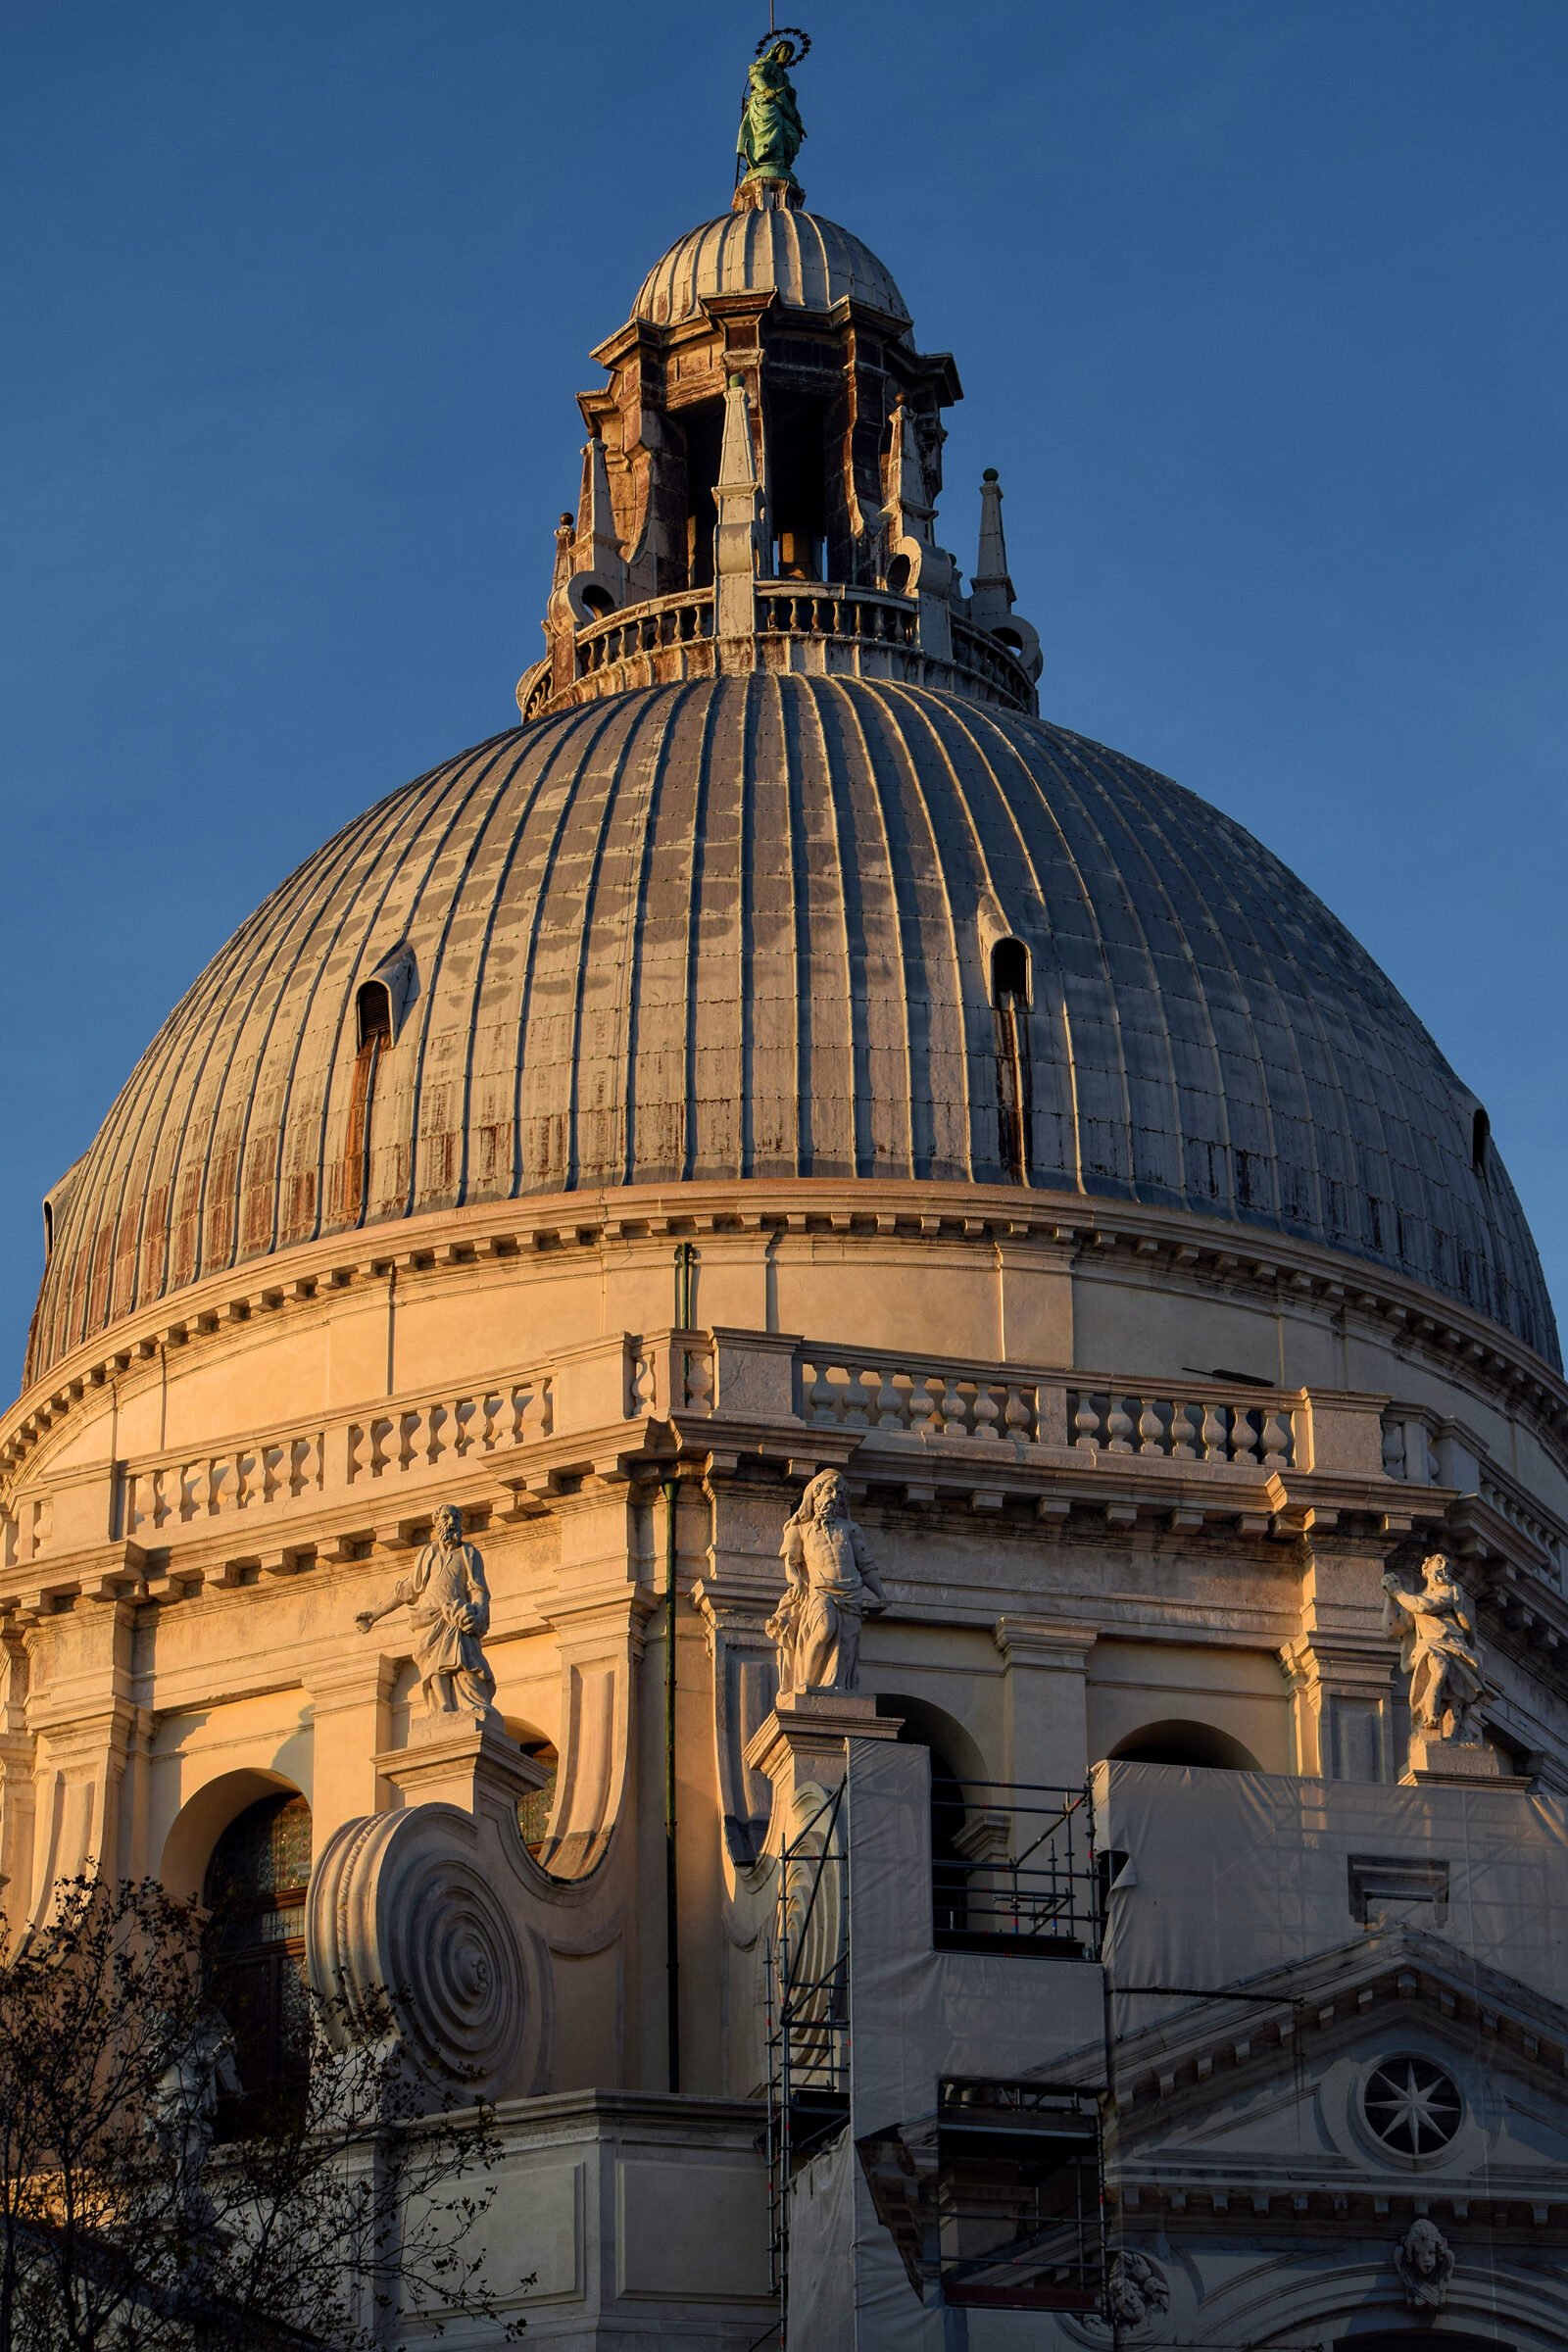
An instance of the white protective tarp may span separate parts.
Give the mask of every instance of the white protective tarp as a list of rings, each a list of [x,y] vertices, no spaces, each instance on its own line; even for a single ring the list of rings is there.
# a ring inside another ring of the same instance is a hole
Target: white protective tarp
[[[1455,1956],[1512,1978],[1550,2001],[1568,2002],[1568,1826],[1560,1799],[1479,1783],[1410,1788],[1114,1762],[1100,1769],[1096,1787],[1097,1835],[1102,1850],[1129,1857],[1108,1899],[1103,1955],[1112,1988],[1168,1985],[1205,1993],[1301,1964],[1364,1938],[1368,1923],[1354,1910],[1352,1866],[1400,1862],[1436,1868],[1446,1900],[1409,1906],[1410,1926],[1454,1947]],[[1119,2015],[1119,2030],[1152,2024],[1163,2009],[1157,1999],[1141,1999],[1135,2016]]]

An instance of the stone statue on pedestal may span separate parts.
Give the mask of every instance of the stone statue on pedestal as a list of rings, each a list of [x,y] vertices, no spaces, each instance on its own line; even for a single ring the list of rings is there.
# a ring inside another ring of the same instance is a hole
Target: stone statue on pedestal
[[[1478,1745],[1481,1734],[1473,1713],[1486,1689],[1472,1617],[1444,1554],[1434,1552],[1422,1563],[1423,1589],[1414,1594],[1405,1591],[1393,1570],[1385,1575],[1384,1632],[1400,1639],[1400,1667],[1408,1682],[1413,1730],[1420,1736]]]
[[[859,1527],[849,1515],[847,1482],[838,1470],[819,1472],[807,1487],[799,1508],[786,1524],[781,1548],[786,1577],[786,1592],[765,1629],[777,1644],[779,1696],[812,1690],[851,1693],[856,1690],[862,1617],[886,1608],[886,1595]]]
[[[809,44],[802,34],[799,47],[788,38],[768,39],[748,71],[748,81],[737,143],[738,159],[737,177],[758,175],[786,180],[793,179],[793,165],[806,135],[787,68],[801,57]]]
[[[490,1599],[479,1549],[464,1541],[458,1508],[446,1504],[435,1513],[431,1541],[421,1550],[413,1569],[399,1580],[389,1600],[378,1609],[360,1610],[355,1621],[365,1633],[399,1607],[408,1606],[415,1631],[415,1655],[428,1715],[434,1720],[462,1715],[484,1718],[494,1701],[495,1682],[481,1646],[490,1624]]]

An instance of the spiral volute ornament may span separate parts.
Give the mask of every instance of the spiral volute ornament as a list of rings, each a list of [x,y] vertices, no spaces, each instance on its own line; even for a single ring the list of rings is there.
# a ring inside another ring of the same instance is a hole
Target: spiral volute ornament
[[[313,1981],[322,1996],[340,1999],[351,2016],[369,2017],[388,1999],[408,2055],[429,2081],[486,2097],[532,2086],[538,2070],[543,2020],[542,1983],[529,1936],[514,1926],[478,1849],[473,1819],[447,1805],[427,1804],[345,1824],[327,1846],[312,1885],[307,1943]]]

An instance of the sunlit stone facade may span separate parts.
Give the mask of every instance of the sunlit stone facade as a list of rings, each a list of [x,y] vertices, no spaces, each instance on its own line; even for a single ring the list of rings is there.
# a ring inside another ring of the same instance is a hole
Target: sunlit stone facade
[[[4,1636],[0,1869],[14,1928],[85,1859],[193,1891],[246,1809],[278,1795],[309,1804],[305,1950],[318,1982],[404,1984],[414,2063],[461,2062],[500,2104],[506,2160],[488,2228],[539,2343],[753,2346],[788,2285],[790,2345],[1555,2345],[1568,2335],[1565,1566],[1568,1402],[1536,1252],[1480,1105],[1366,954],[1258,842],[1186,790],[1038,716],[1039,637],[1014,609],[995,478],[981,486],[970,592],[935,532],[952,359],[922,355],[892,275],[782,178],[757,174],[651,271],[626,325],[600,347],[577,514],[559,528],[544,656],[517,687],[522,723],[378,803],[275,890],[176,1008],[45,1211],[49,1253],[22,1396],[0,1424]],[[860,1634],[859,1688],[774,1697],[785,1523],[831,1468],[887,1595]],[[447,1504],[481,1556],[495,1709],[426,1719],[409,1610],[381,1615]],[[1474,1741],[1411,1733],[1384,1585],[1439,1549],[1456,1565],[1485,1680]]]

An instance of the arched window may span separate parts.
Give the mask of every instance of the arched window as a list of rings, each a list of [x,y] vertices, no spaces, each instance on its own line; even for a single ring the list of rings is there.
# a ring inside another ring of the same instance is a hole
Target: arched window
[[[1012,1182],[1028,1183],[1031,1163],[1032,1082],[1028,1045],[1029,951],[1021,941],[1009,938],[997,941],[991,949],[991,1000],[993,1008],[1000,1117],[1000,1154],[1005,1173]]]
[[[393,1028],[391,993],[387,983],[380,979],[371,979],[363,984],[357,992],[357,1012],[358,1044],[362,1051],[372,1044],[383,1049],[391,1044]]]
[[[206,1874],[205,1901],[214,1915],[215,1944],[209,1984],[211,1995],[233,2034],[241,2093],[220,2103],[217,2134],[234,2138],[302,2098],[308,2066],[308,2022],[304,1996],[306,1894],[312,1862],[312,1816],[304,1796],[277,1792],[247,1807],[219,1838]]]
[[[1123,1739],[1110,1751],[1110,1760],[1211,1769],[1260,1771],[1258,1760],[1242,1742],[1215,1727],[1189,1720],[1164,1720],[1148,1725]]]
[[[344,1195],[346,1214],[356,1221],[365,1214],[368,1189],[370,1118],[377,1069],[381,1056],[391,1046],[394,1028],[391,989],[384,979],[372,978],[360,986],[356,999],[358,1046],[352,1081],[344,1152]]]

